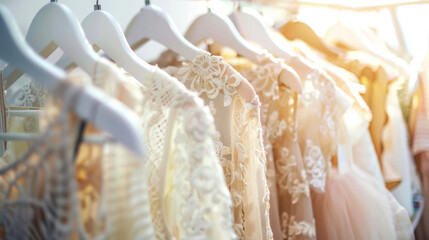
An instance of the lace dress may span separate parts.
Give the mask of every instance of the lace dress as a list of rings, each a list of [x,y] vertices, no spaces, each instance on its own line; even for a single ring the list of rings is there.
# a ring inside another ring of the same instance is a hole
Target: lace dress
[[[74,206],[67,206],[63,208],[72,208],[74,215],[66,221],[72,221],[74,229],[70,237],[65,236],[59,237],[53,236],[53,239],[155,239],[154,232],[151,221],[147,186],[141,184],[145,179],[142,173],[145,168],[143,162],[121,145],[115,143],[95,144],[83,142],[80,146],[76,159],[71,159],[65,169],[70,169],[70,173],[65,174],[63,169],[58,170],[62,180],[67,179],[74,188],[66,191],[71,194]],[[136,102],[142,99],[142,94],[139,87],[129,82],[125,81],[124,77],[115,65],[105,60],[98,62],[92,78],[82,77],[72,77],[70,81],[80,85],[92,81],[109,95],[116,98],[139,114]],[[49,119],[58,114],[63,108],[56,102],[44,110]],[[90,124],[88,124],[84,135],[89,135],[100,132]],[[57,133],[57,129],[51,130],[51,126],[47,126],[43,117],[41,123],[50,131]],[[56,137],[67,139],[63,136],[73,136],[66,133],[61,133]],[[75,147],[69,144],[67,152],[73,151]],[[8,157],[15,165],[15,159],[11,159],[9,153],[2,157]],[[42,236],[39,238],[35,237],[30,239],[51,239]],[[29,228],[40,228],[36,224]],[[8,238],[15,235],[7,234]],[[75,126],[76,133],[79,126]]]
[[[337,113],[334,119],[339,133],[337,153],[335,157],[337,167],[333,167],[326,184],[325,194],[315,192],[312,194],[314,214],[316,221],[317,237],[321,239],[413,239],[411,224],[404,208],[400,206],[384,185],[379,168],[371,169],[371,166],[378,166],[377,157],[368,132],[361,130],[367,128],[371,113],[357,90],[362,89],[355,76],[309,53],[306,47],[300,47],[301,52],[306,49],[305,56],[316,62],[328,72],[335,84],[344,94],[336,94]],[[366,209],[360,213],[356,209]],[[354,163],[359,160],[359,165]]]
[[[148,185],[152,219],[157,239],[235,239],[237,235],[233,232],[232,200],[224,179],[221,165],[215,151],[215,146],[211,137],[214,131],[213,119],[208,108],[203,106],[202,100],[195,94],[186,89],[184,85],[160,69],[156,68],[148,79],[142,79],[145,87],[141,104],[141,115],[146,143],[145,172],[146,180],[141,182]]]
[[[233,228],[239,239],[273,239],[269,218],[269,191],[266,179],[266,159],[262,141],[262,133],[260,119],[260,108],[258,99],[249,83],[229,65],[224,62],[221,57],[211,55],[203,51],[191,62],[183,62],[178,66],[171,66],[164,69],[171,75],[183,82],[189,89],[198,93],[205,101],[214,117],[216,129],[212,136],[215,143],[216,152],[221,162],[226,182],[232,197],[234,221]]]
[[[261,119],[263,131],[264,145],[267,158],[267,177],[270,189],[270,219],[275,239],[316,239],[315,225],[313,216],[309,185],[298,143],[296,128],[297,93],[290,89],[280,82],[280,75],[287,67],[281,59],[277,59],[268,53],[259,55],[256,62],[252,64],[244,59],[225,52],[223,56],[226,61],[232,64],[254,87],[261,100]]]
[[[73,162],[73,151],[78,128],[78,119],[71,111],[71,105],[79,95],[79,91],[68,91],[71,90],[60,85],[56,91],[64,92],[63,99],[55,98],[55,106],[46,107],[49,111],[46,116],[46,127],[42,128],[43,134],[37,139],[26,153],[8,165],[0,169],[0,228],[3,239],[70,239],[79,237],[77,183],[75,177],[75,169]]]

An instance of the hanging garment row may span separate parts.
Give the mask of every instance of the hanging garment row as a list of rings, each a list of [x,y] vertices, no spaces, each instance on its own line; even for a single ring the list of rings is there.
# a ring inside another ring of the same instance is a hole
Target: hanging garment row
[[[51,1],[36,14],[24,39],[12,15],[0,3],[0,59],[9,63],[0,73],[2,90],[0,95],[2,155],[0,159],[0,235],[2,239],[327,239],[375,240],[380,239],[415,239],[414,230],[418,239],[429,238],[429,211],[423,209],[422,190],[429,190],[429,180],[424,174],[429,150],[427,129],[429,117],[426,110],[429,61],[411,64],[392,53],[375,33],[338,24],[331,27],[322,39],[309,25],[297,20],[288,21],[277,30],[267,25],[259,13],[238,7],[228,17],[209,11],[194,20],[184,35],[179,32],[173,20],[160,8],[147,2],[124,31],[114,17],[97,2],[93,10],[81,23],[65,4]],[[134,52],[149,40],[153,40],[169,48],[155,62],[147,63]],[[54,65],[45,59],[59,48],[64,53]]]

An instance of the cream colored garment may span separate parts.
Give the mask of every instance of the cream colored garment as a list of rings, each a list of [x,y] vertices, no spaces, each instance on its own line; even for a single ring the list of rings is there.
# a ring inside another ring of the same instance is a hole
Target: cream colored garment
[[[267,53],[257,56],[258,61],[252,64],[245,59],[234,56],[227,56],[233,53],[223,53],[225,61],[231,63],[254,87],[261,100],[261,119],[263,131],[264,145],[267,156],[267,177],[270,190],[270,216],[274,239],[316,239],[309,185],[297,139],[296,124],[296,116],[298,95],[293,91],[280,82],[280,74],[288,68],[282,60],[278,59]]]
[[[39,133],[39,120],[37,116],[10,116],[6,118],[7,120],[7,132],[12,133]],[[0,160],[0,166],[4,166],[11,162],[15,159],[19,157],[24,153],[28,151],[31,146],[31,142],[15,141],[7,141],[7,147],[2,156]],[[27,108],[16,108],[8,107],[8,110],[12,109],[17,110],[30,110]]]
[[[156,67],[150,77],[142,80],[145,86],[143,98],[140,104],[142,110],[140,114],[144,130],[144,136],[146,140],[146,158],[141,159],[145,164],[145,180],[140,183],[149,185],[152,219],[157,239],[234,239],[236,236],[233,230],[232,203],[231,197],[224,179],[221,165],[215,150],[215,146],[211,137],[214,131],[214,124],[208,108],[203,106],[203,101],[195,94],[186,89],[184,85]]]
[[[45,105],[47,93],[45,92],[43,88],[28,76],[25,75],[14,83],[5,93],[0,95],[2,103],[0,106],[5,106],[1,113],[2,117],[1,126],[6,132],[15,133],[39,133],[39,122],[37,116],[10,116],[10,110],[38,110]],[[11,160],[15,159],[30,149],[31,143],[19,141],[7,141],[5,145],[1,144],[0,147],[0,155],[2,155],[2,159],[0,159],[0,164],[5,164]],[[0,70],[0,80],[2,80],[2,75]]]
[[[78,193],[80,206],[80,217],[86,240],[99,238],[110,239],[155,239],[154,229],[151,223],[150,209],[147,185],[141,185],[145,180],[145,167],[143,161],[121,145],[116,143],[98,144],[82,143],[76,161],[76,178],[79,189]],[[127,81],[124,75],[117,66],[103,59],[98,62],[91,78],[92,82],[110,96],[120,101],[137,114],[141,114],[141,102],[143,98],[140,85]],[[100,132],[89,124],[84,134],[88,135]]]
[[[212,121],[207,109],[203,109],[201,100],[195,95],[186,90],[182,84],[156,68],[147,79],[141,79],[146,85],[145,89],[131,77],[126,79],[116,66],[103,60],[97,66],[94,83],[114,97],[115,96],[138,114],[144,130],[142,134],[146,143],[145,158],[137,158],[120,146],[114,145],[103,146],[103,153],[100,157],[99,147],[83,145],[78,160],[78,179],[86,191],[80,194],[83,210],[83,221],[88,235],[101,237],[104,233],[111,239],[234,239],[234,233],[232,229],[231,198],[224,182],[221,168],[210,135]],[[100,186],[101,176],[103,191],[100,195]],[[97,212],[97,207],[103,209]]]
[[[62,93],[63,98],[55,98],[54,104],[47,107],[44,124],[41,136],[35,141],[27,152],[17,159],[13,159],[10,164],[0,169],[0,183],[1,187],[0,202],[1,209],[0,214],[1,239],[77,239],[80,232],[78,219],[79,215],[77,191],[77,184],[74,176],[75,172],[73,161],[73,152],[76,135],[78,131],[78,120],[74,114],[70,113],[72,104],[79,95],[79,91],[72,91],[60,84],[55,91]]]
[[[374,177],[380,184],[384,184],[384,182],[379,162],[368,127],[372,116],[369,108],[357,90],[361,89],[365,89],[364,86],[357,84],[358,79],[353,75],[327,63],[323,65],[338,86],[350,97],[354,100],[353,104],[344,114],[343,119],[345,119],[345,127],[349,135],[349,142],[352,147],[353,158],[355,165]]]
[[[349,135],[349,141],[352,148],[354,163],[363,170],[376,178],[378,182],[383,183],[384,181],[375,148],[368,128],[372,117],[371,111],[365,101],[361,96],[360,93],[365,93],[366,89],[365,86],[360,84],[356,76],[351,73],[328,62],[323,59],[323,56],[318,55],[307,46],[300,43],[300,51],[306,57],[311,60],[317,62],[317,64],[323,67],[332,78],[337,86],[353,100],[353,104],[344,114],[345,126]]]
[[[300,76],[303,89],[302,94],[298,97],[297,116],[297,123],[298,141],[303,157],[309,183],[312,189],[317,192],[324,192],[326,180],[332,157],[336,154],[338,137],[338,127],[335,121],[337,113],[337,106],[336,99],[338,95],[343,95],[342,91],[336,87],[333,81],[323,69],[319,68],[315,65],[305,69],[298,67],[302,65],[293,60],[290,64]]]
[[[385,209],[385,216],[380,216],[380,219],[384,218],[383,222],[391,224],[378,228],[386,229],[394,227],[397,239],[413,239],[413,233],[410,220],[404,208],[400,206],[391,193],[385,187],[377,156],[368,130],[362,132],[362,129],[368,129],[369,122],[371,119],[371,112],[365,102],[359,94],[359,92],[364,93],[365,88],[359,84],[359,80],[352,74],[324,60],[322,56],[317,54],[308,47],[304,45],[299,45],[301,53],[306,57],[316,62],[326,70],[335,82],[336,85],[347,94],[349,100],[353,100],[349,107],[346,107],[347,98],[337,100],[344,111],[340,125],[344,127],[343,134],[347,133],[347,139],[344,135],[342,138],[348,140],[340,144],[338,155],[338,162],[339,172],[334,171],[333,175],[339,174],[344,176],[340,178],[333,176],[332,182],[336,185],[335,181],[348,181],[349,178],[356,178],[360,175],[363,179],[364,184],[360,186],[369,189],[376,188],[379,195],[370,194],[374,189],[368,191],[367,197],[379,198],[382,203],[389,203],[390,209],[390,213]],[[344,156],[344,148],[354,155],[347,157]],[[370,187],[375,184],[379,185],[375,187]],[[361,169],[366,171],[361,173]],[[353,219],[358,219],[354,215]]]
[[[387,99],[390,85],[402,79],[398,71],[382,61],[363,52],[355,51],[351,51],[337,59],[328,59],[333,63],[350,71],[358,77],[361,83],[366,86],[366,92],[362,95],[372,111],[373,117],[369,128],[375,149],[377,153],[386,186],[391,190],[400,184],[402,180],[401,170],[394,168],[405,161],[401,158],[391,158],[381,157],[385,148],[384,144],[389,144],[383,140],[384,129],[388,120],[388,103]],[[407,146],[394,146],[400,149]]]
[[[388,162],[393,163],[393,167],[397,170],[402,177],[402,182],[397,187],[392,190],[393,194],[398,201],[408,212],[409,216],[413,216],[413,197],[412,184],[411,171],[415,169],[414,164],[408,143],[409,143],[407,129],[407,127],[404,121],[397,93],[398,86],[395,84],[391,84],[386,100],[387,104],[386,109],[388,116],[388,121],[383,131],[383,146],[384,148],[382,156],[382,162]],[[389,165],[383,165],[384,169]]]
[[[395,219],[388,193],[383,184],[379,183],[370,175],[355,166],[353,162],[353,156],[347,130],[345,126],[346,120],[344,116],[337,119],[337,123],[340,127],[340,138],[338,144],[338,163],[339,169],[333,168],[326,185],[326,191],[324,194],[318,193],[314,193],[313,198],[314,210],[316,221],[317,237],[320,239],[338,240],[345,239],[372,239],[376,240],[381,239],[413,239],[412,232],[408,232],[407,237],[397,235],[397,231]],[[341,112],[344,113],[346,109],[341,106]],[[409,220],[407,227],[411,226]],[[347,166],[341,166],[344,162]]]
[[[168,73],[181,81],[190,89],[198,93],[205,101],[214,117],[216,129],[212,137],[215,143],[216,152],[221,162],[225,175],[225,179],[233,200],[234,229],[239,239],[273,239],[269,218],[269,191],[266,179],[266,159],[262,141],[262,130],[259,115],[259,101],[252,90],[245,92],[241,90],[249,84],[244,78],[229,65],[224,62],[221,57],[213,56],[206,52],[202,52],[191,62],[182,62],[180,66],[172,66],[165,69]]]

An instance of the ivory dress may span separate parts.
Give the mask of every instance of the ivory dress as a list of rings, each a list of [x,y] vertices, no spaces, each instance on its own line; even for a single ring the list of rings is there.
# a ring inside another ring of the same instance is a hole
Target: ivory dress
[[[95,84],[119,99],[138,114],[143,130],[142,134],[145,140],[145,157],[137,158],[118,146],[105,146],[101,160],[98,164],[102,164],[103,188],[101,199],[105,199],[106,224],[107,236],[112,239],[155,239],[167,239],[234,239],[235,235],[232,228],[231,197],[225,184],[220,164],[215,152],[211,134],[214,127],[212,118],[200,99],[185,88],[181,83],[158,68],[154,68],[146,79],[140,79],[142,86],[132,77],[125,78],[115,65],[105,61],[98,64]],[[82,165],[98,170],[90,165],[98,150],[93,146],[88,158],[84,151],[79,151],[83,157]],[[98,176],[93,172],[89,172],[83,176]],[[97,180],[92,183],[96,189]],[[91,219],[100,216],[94,214]]]
[[[172,66],[165,68],[168,73],[182,82],[191,90],[199,94],[209,108],[214,117],[216,129],[212,136],[215,143],[215,149],[223,168],[225,179],[233,200],[234,230],[239,239],[273,239],[269,218],[269,200],[270,196],[266,178],[266,159],[262,139],[262,132],[260,120],[260,104],[259,100],[250,84],[236,71],[229,65],[223,61],[221,57],[211,55],[207,52],[202,51],[192,62],[185,61],[181,62],[174,57],[168,57],[168,52],[162,56],[171,63],[175,62],[178,66]]]
[[[257,56],[257,62],[253,63],[242,57],[237,57],[235,53],[225,49],[220,51],[225,60],[240,72],[254,87],[261,100],[261,119],[263,131],[264,145],[267,156],[267,176],[270,189],[270,216],[274,239],[316,239],[316,234],[310,195],[310,187],[298,143],[296,115],[297,110],[298,94],[289,88],[281,80],[280,75],[289,68],[281,59],[275,58],[268,52]]]

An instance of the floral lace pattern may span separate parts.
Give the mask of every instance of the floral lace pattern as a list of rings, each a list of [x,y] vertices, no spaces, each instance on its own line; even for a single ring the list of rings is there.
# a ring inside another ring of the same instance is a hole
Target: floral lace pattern
[[[271,204],[276,204],[279,212],[270,212],[270,214],[275,215],[279,218],[282,216],[290,216],[293,221],[287,222],[280,226],[272,226],[277,239],[294,239],[295,236],[299,236],[299,239],[315,239],[315,231],[314,220],[311,211],[308,211],[311,207],[309,184],[306,173],[297,143],[297,134],[295,117],[297,101],[297,94],[279,83],[281,74],[286,68],[285,63],[280,59],[275,58],[271,55],[267,53],[258,56],[255,68],[244,69],[240,72],[251,82],[261,99],[262,106],[261,111],[261,117],[266,155],[267,155],[267,177],[271,192],[276,190],[278,199],[273,199]],[[295,219],[299,219],[301,224],[309,228],[305,231],[296,231]]]
[[[308,180],[313,190],[320,192],[324,192],[327,172],[331,158],[336,154],[336,148],[338,140],[338,131],[336,122],[337,116],[337,105],[335,99],[335,85],[333,82],[322,69],[314,69],[311,73],[301,77],[303,88],[303,92],[298,101],[298,110],[297,115],[299,143],[301,150],[304,155],[304,161]]]
[[[294,216],[289,217],[287,213],[283,212],[285,213],[282,213],[282,227],[288,231],[283,231],[283,239],[291,240],[300,239],[296,236],[302,236],[304,235],[309,237],[310,238],[314,238],[316,237],[315,224],[314,219],[311,224],[307,222],[303,221],[297,222],[299,221],[296,221]]]
[[[222,165],[226,183],[232,196],[234,220],[233,228],[239,239],[273,239],[272,232],[269,221],[269,191],[266,180],[266,163],[262,140],[262,134],[259,116],[260,110],[258,98],[247,104],[243,97],[238,94],[236,87],[245,79],[229,65],[223,61],[222,57],[213,56],[206,52],[202,52],[193,62],[184,62],[179,67],[171,66],[165,69],[168,73],[181,81],[190,89],[207,99],[206,103],[215,117],[216,129],[211,136],[215,144],[215,148]],[[224,121],[227,117],[230,122],[230,126],[226,127]],[[231,139],[230,147],[225,144],[226,139]],[[223,101],[222,106],[216,101],[222,97]]]
[[[9,98],[6,99],[6,103],[8,106],[23,107],[42,107],[46,104],[47,92],[43,89],[41,85],[30,79],[25,78],[21,81],[16,83],[19,87],[18,91],[13,92],[13,96],[8,94]],[[13,85],[9,91],[13,91],[15,87]]]
[[[201,99],[189,91],[175,79],[158,69],[157,69],[149,80],[145,80],[144,98],[142,102],[142,115],[144,129],[146,129],[147,149],[146,169],[150,169],[147,180],[149,187],[152,219],[158,239],[168,239],[173,237],[177,239],[232,239],[236,237],[233,231],[233,217],[230,209],[232,205],[231,198],[223,178],[222,169],[216,154],[212,138],[213,120],[207,107],[203,107]],[[163,200],[164,194],[160,187],[165,179],[166,183],[167,198]],[[217,238],[212,234],[215,228],[217,229]],[[167,149],[168,160],[164,155]],[[166,220],[163,216],[169,216]]]
[[[210,55],[208,52],[202,52],[197,56],[191,64],[185,64],[180,68],[178,70],[177,75],[181,76],[180,80],[192,90],[200,94],[205,94],[210,99],[215,99],[220,94],[222,94],[224,99],[224,106],[229,106],[232,102],[232,97],[237,94],[237,90],[235,89],[240,83],[242,79],[242,76],[229,67],[223,62],[222,57]],[[166,71],[169,71],[167,67]]]

